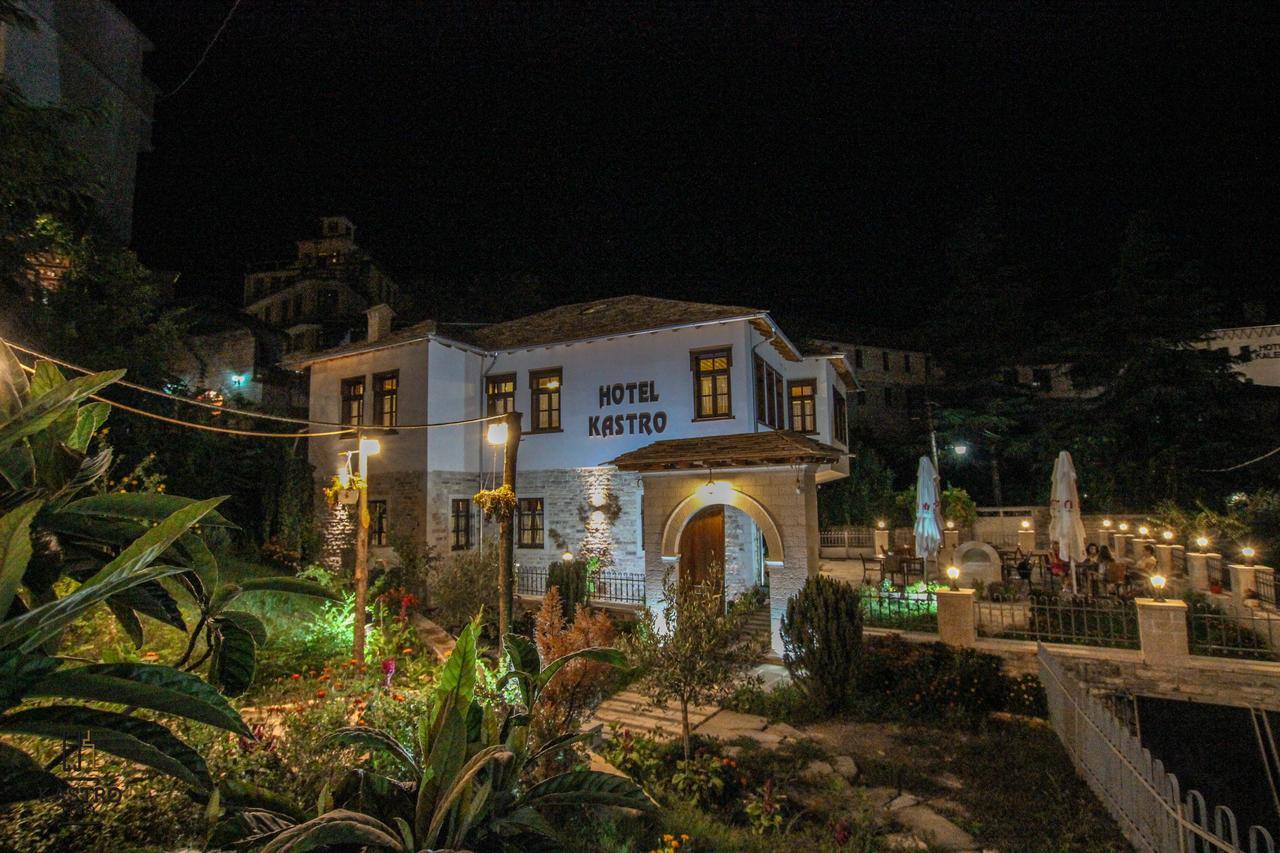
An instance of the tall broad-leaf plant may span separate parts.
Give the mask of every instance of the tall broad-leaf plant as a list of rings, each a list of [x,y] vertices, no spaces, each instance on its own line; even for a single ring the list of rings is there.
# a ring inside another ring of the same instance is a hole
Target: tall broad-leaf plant
[[[317,817],[299,824],[282,813],[266,809],[241,809],[218,825],[211,842],[222,843],[238,831],[240,844],[263,845],[264,851],[296,851],[347,846],[410,852],[424,849],[543,850],[563,849],[563,841],[543,813],[553,807],[607,805],[649,810],[654,804],[636,783],[626,777],[593,770],[573,770],[540,779],[535,772],[541,760],[586,738],[586,733],[570,734],[533,744],[528,727],[543,690],[570,661],[580,658],[616,666],[626,665],[624,655],[612,648],[585,648],[544,663],[532,641],[510,633],[504,639],[504,647],[513,669],[496,681],[499,693],[516,695],[514,707],[501,710],[501,703],[482,703],[476,695],[478,622],[472,622],[460,634],[455,647],[441,671],[427,717],[421,719],[413,743],[403,743],[389,732],[364,726],[336,730],[330,741],[389,756],[390,771],[382,772],[364,764],[352,769],[332,797],[324,797]]]
[[[27,737],[60,741],[64,758],[88,732],[97,749],[174,776],[198,791],[212,787],[205,760],[162,724],[134,715],[139,709],[186,718],[248,736],[248,729],[223,694],[241,691],[252,676],[255,649],[265,635],[255,617],[227,606],[249,588],[275,588],[326,595],[291,578],[267,578],[237,586],[221,582],[214,557],[201,536],[203,527],[230,526],[216,510],[221,498],[199,501],[163,494],[98,494],[93,487],[111,466],[110,448],[96,448],[93,438],[107,418],[108,406],[89,398],[122,376],[120,370],[67,379],[51,364],[38,362],[29,375],[7,347],[0,344],[0,804],[60,793],[67,782],[54,772],[59,760],[41,763],[24,748]],[[144,617],[193,635],[186,656],[176,665],[71,661],[57,655],[64,630],[99,606],[108,608],[137,646],[142,644]],[[175,596],[186,593],[198,604],[198,622],[188,628]],[[204,679],[194,672],[203,661],[190,661],[199,639],[211,663]]]

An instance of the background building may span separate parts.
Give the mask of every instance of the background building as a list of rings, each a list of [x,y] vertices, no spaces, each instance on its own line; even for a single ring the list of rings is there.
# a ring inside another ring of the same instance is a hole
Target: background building
[[[902,431],[910,428],[913,420],[923,417],[927,388],[941,377],[933,366],[931,356],[924,351],[881,347],[834,340],[813,341],[815,351],[842,354],[852,368],[854,385],[849,401],[851,426],[878,430]]]
[[[73,128],[71,142],[87,161],[100,188],[99,212],[121,243],[130,240],[138,155],[149,150],[155,88],[143,75],[143,60],[153,45],[113,4],[104,0],[17,0],[16,6],[33,20],[33,27],[0,24],[0,73],[28,102],[38,105],[62,105],[91,115]]]
[[[244,310],[262,322],[286,333],[288,352],[303,353],[338,344],[347,339],[353,323],[363,323],[362,313],[372,305],[399,306],[400,293],[396,283],[355,244],[355,225],[343,216],[330,216],[320,219],[320,236],[297,241],[297,254],[294,260],[252,268],[245,276],[243,295]]]
[[[1280,324],[1271,324],[1219,329],[1214,331],[1206,345],[1211,348],[1224,349],[1232,356],[1241,356],[1244,360],[1237,366],[1237,370],[1256,385],[1274,387],[1280,387]]]

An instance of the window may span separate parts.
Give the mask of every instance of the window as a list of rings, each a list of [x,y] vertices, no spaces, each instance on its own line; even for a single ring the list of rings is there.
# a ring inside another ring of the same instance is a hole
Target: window
[[[561,383],[562,373],[560,368],[530,371],[530,382],[532,401],[532,432],[561,431]]]
[[[515,410],[515,400],[516,378],[515,374],[507,374],[498,376],[487,377],[486,384],[487,415],[493,415],[506,414]]]
[[[837,441],[848,447],[847,414],[847,405],[845,396],[834,386],[831,387],[832,399],[833,440]]]
[[[855,369],[862,369],[864,366],[863,349],[857,348],[854,352]]]
[[[720,349],[690,353],[694,384],[695,420],[732,417],[730,383],[731,349]]]
[[[398,371],[390,371],[373,375],[374,403],[374,421],[377,425],[391,427],[396,426],[398,419]]]
[[[790,427],[793,431],[810,434],[817,432],[816,421],[816,382],[812,379],[789,382],[788,393],[790,404]]]
[[[471,547],[471,536],[472,526],[471,509],[472,503],[470,499],[453,499],[451,503],[451,551],[466,550]]]
[[[775,429],[785,429],[786,409],[785,395],[783,388],[784,384],[780,373],[757,355],[754,359],[756,398],[756,415],[758,421]]]
[[[910,373],[911,371],[911,358],[910,354],[904,353],[903,356],[903,368],[905,372]]]
[[[360,425],[363,421],[363,408],[365,388],[365,382],[364,377],[356,377],[341,380],[342,404],[340,420],[343,425]]]
[[[542,498],[523,498],[518,501],[518,530],[517,543],[519,548],[534,549],[540,549],[544,547],[543,523],[544,519],[544,507]]]
[[[369,546],[388,546],[387,513],[386,500],[369,500],[368,505],[370,519],[369,532]]]

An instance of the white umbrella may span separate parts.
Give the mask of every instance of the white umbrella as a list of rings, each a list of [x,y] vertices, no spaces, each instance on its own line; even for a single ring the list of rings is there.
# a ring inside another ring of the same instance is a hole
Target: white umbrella
[[[917,555],[925,557],[936,556],[941,545],[939,478],[928,456],[921,456],[918,468],[916,489],[917,501],[916,517],[914,525],[915,546]]]
[[[1070,563],[1073,593],[1077,591],[1077,583],[1075,575],[1075,562],[1083,560],[1085,553],[1085,530],[1082,522],[1076,471],[1070,453],[1064,450],[1059,453],[1054,466],[1051,485],[1049,538],[1058,542],[1058,557]]]

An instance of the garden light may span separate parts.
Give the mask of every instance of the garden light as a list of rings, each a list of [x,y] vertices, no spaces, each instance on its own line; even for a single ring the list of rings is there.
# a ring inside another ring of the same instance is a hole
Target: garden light
[[[1246,546],[1241,548],[1240,553],[1245,562],[1246,565],[1252,565],[1256,555],[1256,550],[1252,547]]]
[[[1210,539],[1202,534],[1196,538],[1195,542],[1198,548],[1202,551],[1210,545]]]
[[[1157,601],[1163,601],[1163,592],[1166,585],[1166,576],[1159,574],[1151,575],[1150,582],[1155,591]]]
[[[1118,528],[1121,532],[1127,532],[1129,529],[1129,524],[1123,521],[1119,523]]]
[[[945,522],[947,529],[955,529],[955,521],[949,519]]]
[[[1144,538],[1146,538],[1150,535],[1150,530],[1147,526],[1143,525],[1138,528],[1138,534]]]
[[[1027,530],[1031,528],[1031,521],[1026,519],[1025,519],[1020,522],[1021,529]]]
[[[1163,539],[1167,542],[1173,540],[1175,535],[1172,530],[1164,530],[1161,535]]]
[[[360,451],[362,455],[376,455],[380,453],[380,441],[377,439],[361,439],[360,444]]]
[[[958,586],[957,582],[960,574],[960,569],[953,564],[946,569],[946,573],[950,581],[950,589],[953,591],[958,591]]]
[[[490,424],[487,429],[486,434],[486,439],[489,445],[494,446],[503,446],[507,443],[509,435],[508,426],[505,421],[499,421]]]
[[[574,561],[574,556],[572,552],[566,550],[562,555],[561,560],[567,563]]]
[[[877,520],[877,529],[885,529],[887,523],[883,520]]]
[[[965,444],[961,443],[954,446],[954,452],[959,456],[964,456],[967,454],[969,447]]]
[[[1102,526],[1107,529],[1111,528],[1113,524],[1112,520],[1108,518],[1102,521]]]

